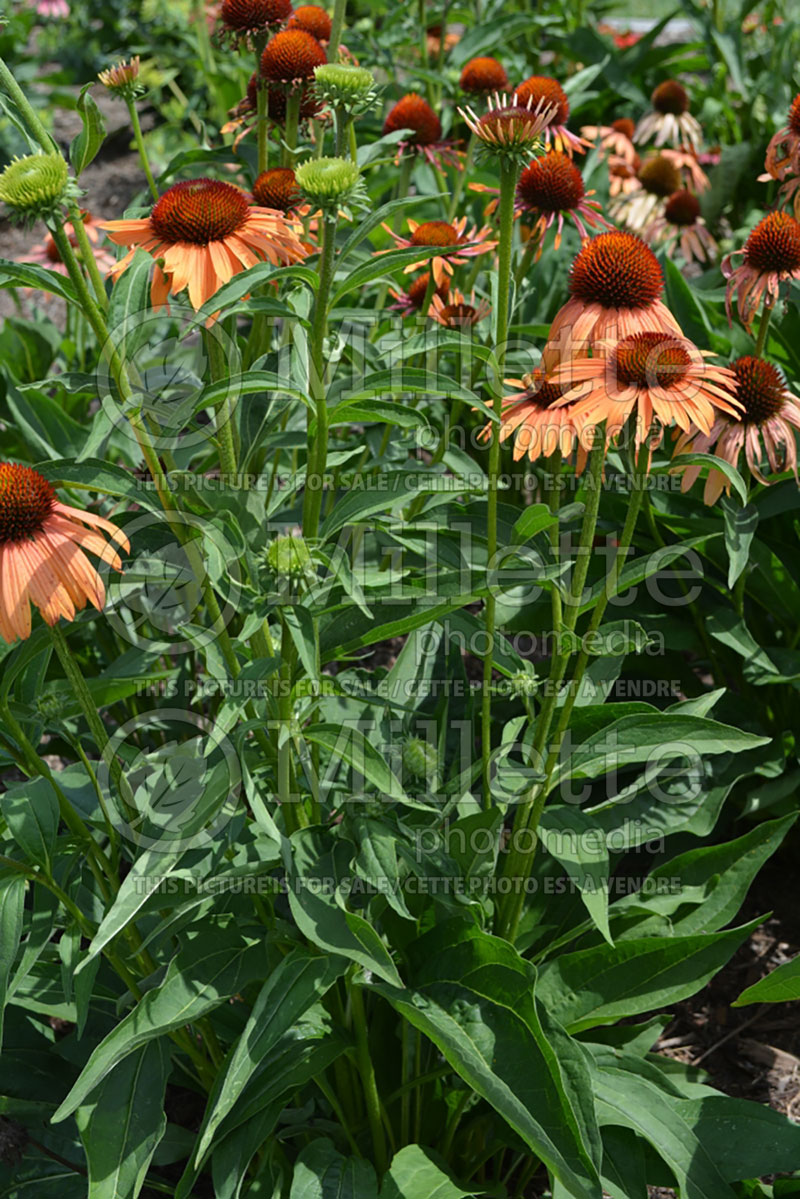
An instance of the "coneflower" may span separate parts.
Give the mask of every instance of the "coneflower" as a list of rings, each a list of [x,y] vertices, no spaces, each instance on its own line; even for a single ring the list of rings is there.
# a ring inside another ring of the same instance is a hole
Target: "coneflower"
[[[763,297],[768,308],[774,306],[779,297],[781,284],[789,280],[800,278],[800,222],[786,212],[778,211],[769,214],[759,222],[750,234],[743,249],[726,256],[722,263],[722,272],[728,280],[726,295],[726,309],[730,321],[733,298],[735,294],[740,318],[748,330]],[[733,258],[743,256],[742,265],[733,267]]]

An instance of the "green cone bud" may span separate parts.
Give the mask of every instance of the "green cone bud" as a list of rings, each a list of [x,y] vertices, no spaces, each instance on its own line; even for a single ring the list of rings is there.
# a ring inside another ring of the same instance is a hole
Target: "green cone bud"
[[[366,194],[358,167],[349,160],[333,157],[324,157],[309,160],[297,169],[295,177],[297,185],[306,199],[313,205],[332,215],[348,204],[363,206],[366,202]]]
[[[436,774],[438,766],[438,754],[435,748],[421,738],[415,737],[408,740],[403,747],[402,756],[403,765],[406,771],[415,778],[428,778]]]
[[[276,538],[269,546],[266,555],[267,563],[272,572],[280,579],[295,581],[306,578],[313,572],[313,564],[307,544],[301,537],[284,536]]]
[[[16,220],[31,224],[38,220],[50,222],[55,219],[59,221],[65,204],[70,198],[78,194],[76,184],[70,179],[67,163],[59,153],[34,154],[12,160],[0,176],[0,198],[8,207]]]
[[[329,63],[315,68],[315,91],[319,98],[334,108],[340,108],[352,115],[362,112],[373,106],[377,99],[377,91],[372,73],[367,69],[349,64]]]

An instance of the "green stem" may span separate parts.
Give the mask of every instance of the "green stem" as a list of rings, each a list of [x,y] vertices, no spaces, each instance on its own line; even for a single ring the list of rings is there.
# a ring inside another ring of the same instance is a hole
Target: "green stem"
[[[258,86],[257,91],[257,131],[258,153],[258,174],[268,169],[269,153],[268,92],[266,86]]]
[[[126,101],[133,131],[136,146],[152,197],[154,202],[158,202],[159,194],[151,168],[134,99],[126,96]]]
[[[328,306],[334,271],[336,217],[326,216],[323,221],[321,253],[319,271],[319,286],[316,293],[312,321],[310,351],[312,378],[312,395],[315,405],[315,414],[312,438],[312,420],[309,412],[308,451],[308,472],[304,500],[303,531],[305,538],[315,538],[318,532],[323,493],[323,479],[327,462],[328,416],[325,380],[324,340],[326,331]]]
[[[86,232],[83,215],[78,204],[73,200],[68,206],[70,219],[78,246],[82,263],[88,274],[99,307],[104,314],[108,308],[108,299],[105,288],[90,241]]]
[[[284,136],[284,145],[282,155],[282,165],[291,167],[294,163],[295,152],[297,143],[301,95],[300,91],[296,88],[289,93],[287,100]]]
[[[577,621],[591,557],[598,515],[606,450],[605,428],[601,424],[595,431],[596,442],[591,453],[587,482],[584,514],[568,600],[561,630],[553,630],[555,641],[545,697],[537,719],[531,757],[536,768],[548,739],[561,689],[571,655],[570,642]],[[502,876],[512,880],[512,887],[500,909],[497,933],[513,942],[524,904],[524,885],[532,871],[535,848],[527,839],[524,847],[518,844],[524,830],[528,829],[536,808],[544,800],[539,797],[544,788],[537,782],[517,810],[514,821],[510,849],[502,869]]]
[[[367,1023],[361,986],[354,985],[349,989],[359,1071],[363,1088],[374,1152],[376,1169],[381,1176],[387,1168],[386,1140],[382,1121],[380,1101],[375,1072],[369,1049]]]
[[[497,300],[496,347],[497,374],[493,407],[496,421],[492,426],[488,468],[489,480],[487,499],[487,578],[494,568],[498,541],[497,517],[498,501],[498,479],[500,467],[500,423],[502,414],[504,361],[509,324],[511,269],[514,228],[514,204],[518,170],[518,166],[501,159],[500,177],[499,234]],[[485,618],[487,637],[487,650],[484,658],[481,716],[482,770],[484,804],[488,809],[491,805],[490,782],[491,760],[491,701],[496,613],[496,598],[491,588],[485,602]]]
[[[773,306],[765,303],[762,313],[754,356],[757,357],[762,357],[766,341],[772,314]]]
[[[423,72],[427,73],[429,66],[428,48],[427,41],[428,36],[427,27],[426,0],[418,0],[417,11],[417,18],[419,26],[419,39],[421,64]],[[435,99],[432,83],[429,78],[426,82],[426,91],[428,102],[433,108]],[[444,36],[444,29],[441,34]]]
[[[345,157],[348,145],[348,131],[352,120],[346,110],[342,108],[336,108],[334,111],[335,127],[335,156],[342,158]]]
[[[341,40],[341,36],[343,28],[346,8],[346,0],[335,0],[332,24],[332,29],[328,47],[328,62],[336,62],[338,58],[338,51]]]
[[[234,422],[234,415],[230,394],[226,392],[225,396],[216,407],[217,434],[220,468],[223,477],[227,478],[229,486],[235,486],[238,467]],[[212,382],[221,382],[230,375],[230,365],[226,363],[223,347],[212,329],[202,329]]]
[[[472,161],[477,140],[477,134],[471,133],[467,146],[463,168],[457,171],[451,199],[447,217],[448,222],[452,223],[457,215],[459,205],[467,177],[471,170]]]

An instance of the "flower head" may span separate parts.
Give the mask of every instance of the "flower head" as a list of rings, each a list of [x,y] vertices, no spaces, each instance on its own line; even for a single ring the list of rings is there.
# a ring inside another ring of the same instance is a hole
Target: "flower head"
[[[382,132],[384,136],[404,130],[410,130],[410,136],[398,142],[398,159],[410,153],[422,155],[432,166],[440,168],[446,163],[460,167],[460,159],[452,141],[442,140],[442,127],[439,118],[425,99],[416,93],[409,93],[400,99],[391,109],[385,119]]]
[[[46,18],[65,19],[70,15],[70,7],[66,0],[37,0],[35,5],[38,16]]]
[[[677,146],[687,143],[691,149],[698,149],[702,139],[702,131],[699,124],[689,111],[689,96],[681,84],[674,80],[668,80],[656,86],[651,97],[653,111],[645,116],[637,125],[634,135],[634,142],[645,142],[654,139],[657,148],[669,142]]]
[[[570,279],[570,298],[555,317],[543,355],[543,363],[548,373],[563,360],[587,353],[599,340],[625,336],[642,331],[682,335],[676,320],[662,302],[663,273],[653,253],[639,237],[627,232],[608,231],[586,242],[572,264]]]
[[[88,551],[117,570],[121,570],[121,562],[113,544],[129,549],[128,538],[106,518],[61,504],[50,482],[32,468],[8,462],[0,464],[0,636],[7,644],[31,635],[31,601],[40,610],[46,623],[53,626],[61,616],[68,621],[89,601],[100,611],[105,603],[105,591],[101,577],[84,552]]]
[[[239,44],[253,46],[257,38],[281,27],[292,13],[291,0],[222,0],[219,12],[219,31],[222,38]]]
[[[398,310],[405,316],[422,309],[427,292],[431,276],[428,270],[410,282],[405,292],[400,292],[390,287],[390,293],[396,302],[392,307]],[[438,296],[444,303],[449,295],[450,283],[450,277],[445,275],[434,288],[434,297]]]
[[[675,247],[679,248],[686,262],[705,262],[714,257],[718,248],[701,215],[700,203],[695,194],[685,188],[673,193],[667,200],[662,213],[653,220],[642,233],[649,244],[665,244],[670,254]]]
[[[488,226],[467,230],[467,218],[463,217],[452,223],[441,220],[428,221],[421,224],[412,220],[407,222],[411,237],[403,237],[395,233],[391,227],[384,223],[383,227],[393,238],[397,248],[420,247],[420,258],[405,267],[404,273],[409,273],[430,262],[436,286],[440,285],[448,275],[453,275],[453,266],[492,251],[498,243],[492,237],[492,229]],[[442,247],[446,248],[443,254],[432,257],[426,250]],[[377,251],[381,254],[389,251]]]
[[[800,174],[800,92],[793,100],[788,113],[786,125],[776,132],[769,143],[766,155],[765,168],[768,176],[774,179],[784,181],[788,176]]]
[[[561,385],[537,371],[520,379],[506,379],[506,383],[519,389],[503,400],[499,438],[502,443],[514,434],[513,459],[517,461],[526,456],[532,461],[558,452],[565,458],[571,454],[577,442],[579,447],[579,465],[585,458],[585,447],[581,446],[578,427],[573,423],[571,407],[559,405],[565,393]],[[493,427],[488,423],[480,432],[480,440],[489,441]]]
[[[98,77],[99,82],[113,95],[125,100],[132,99],[141,94],[144,88],[138,81],[140,69],[140,57],[137,55],[128,60],[123,60],[111,67],[99,72]]]
[[[531,76],[516,88],[516,102],[524,107],[530,106],[534,111],[548,112],[548,121],[544,129],[544,140],[548,146],[552,143],[553,147],[570,155],[576,152],[584,153],[591,143],[570,132],[565,125],[570,111],[569,101],[561,85],[554,79],[544,76]]]
[[[666,152],[652,156],[638,164],[636,175],[637,186],[617,200],[610,210],[613,217],[628,228],[637,232],[645,228],[663,206],[663,201],[682,187],[682,177],[679,169]]]
[[[302,197],[296,182],[294,169],[286,167],[274,167],[261,172],[253,184],[252,193],[254,202],[258,207],[273,209],[286,213],[296,210],[302,204]]]
[[[760,358],[745,355],[732,363],[731,368],[736,381],[736,395],[742,410],[739,420],[721,416],[710,431],[690,431],[678,439],[675,449],[676,456],[688,452],[714,453],[736,467],[743,448],[747,465],[755,479],[764,484],[770,484],[761,469],[765,456],[771,472],[778,473],[790,467],[798,480],[796,430],[800,428],[800,400],[789,392],[780,371],[774,366]],[[704,491],[704,503],[713,504],[724,490],[730,491],[730,482],[722,472],[712,469],[707,476]],[[694,484],[701,470],[699,465],[682,468],[682,490],[686,491]]]
[[[78,194],[76,185],[70,178],[67,163],[60,153],[34,154],[12,160],[0,175],[0,198],[9,208],[13,218],[22,224],[31,224],[40,219],[47,222],[60,220],[60,216],[67,201]]]
[[[607,437],[617,437],[631,417],[636,421],[635,442],[637,446],[647,439],[654,422],[662,428],[675,424],[686,433],[694,426],[707,432],[711,430],[718,411],[735,416],[738,408],[734,397],[735,381],[730,369],[710,365],[706,360],[710,352],[702,352],[685,338],[658,331],[637,331],[617,341],[603,340],[595,343],[595,356],[563,363],[554,373],[554,380],[564,387],[563,403],[573,403],[573,421],[580,428],[605,424]]]
[[[428,315],[439,324],[450,329],[467,329],[482,321],[492,310],[487,300],[477,300],[473,289],[468,302],[458,289],[454,289],[452,295],[444,299],[439,294],[434,293]]]
[[[319,6],[311,4],[299,5],[292,13],[288,22],[288,29],[301,29],[310,34],[321,42],[329,42],[332,30],[332,19],[326,11]]]
[[[726,307],[730,321],[732,298],[736,295],[739,315],[748,330],[763,296],[768,306],[773,306],[779,297],[781,283],[787,280],[800,278],[800,223],[792,216],[780,210],[769,214],[760,221],[750,234],[743,249],[727,256],[722,263],[722,270],[728,281],[726,296]],[[731,260],[738,255],[743,255],[743,264],[734,268]]]
[[[142,247],[158,260],[151,289],[151,302],[156,309],[165,303],[169,294],[177,294],[187,288],[191,305],[199,309],[226,282],[246,268],[265,260],[277,266],[299,261],[307,253],[292,224],[282,213],[267,208],[251,207],[247,194],[231,184],[206,178],[177,183],[162,195],[147,219],[126,219],[99,223],[114,243],[130,247],[129,251],[115,266],[113,273],[117,278],[130,264],[137,248]]]
[[[494,98],[489,97],[487,111],[479,117],[471,108],[459,109],[472,133],[478,138],[485,153],[521,163],[541,144],[541,136],[551,117],[551,109],[539,107],[534,110],[532,97],[523,106],[514,95],[511,99],[495,94]]]
[[[508,77],[504,67],[493,57],[477,57],[469,60],[464,66],[460,76],[459,86],[463,92],[470,94],[485,94],[504,91],[508,85]]]
[[[309,33],[302,29],[288,29],[275,34],[264,48],[260,62],[260,77],[274,84],[278,83],[288,86],[311,78],[314,73],[314,68],[326,62],[325,52],[319,42]]]
[[[637,156],[633,145],[634,123],[630,118],[620,118],[615,120],[608,126],[588,126],[582,127],[581,132],[582,137],[591,143],[597,143],[599,153],[601,157],[607,154],[612,154],[624,161],[632,164]]]
[[[601,215],[599,203],[591,200],[585,190],[582,176],[570,157],[558,151],[551,151],[539,158],[534,159],[521,175],[517,187],[517,208],[522,211],[531,211],[538,214],[531,235],[538,239],[537,259],[541,256],[545,232],[557,221],[555,248],[559,248],[565,217],[573,221],[582,239],[589,238],[586,226],[595,227],[599,224],[609,225]]]

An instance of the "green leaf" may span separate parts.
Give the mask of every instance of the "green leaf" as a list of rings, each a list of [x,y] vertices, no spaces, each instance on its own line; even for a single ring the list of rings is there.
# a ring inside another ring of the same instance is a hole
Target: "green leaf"
[[[604,945],[559,956],[541,967],[538,995],[558,1021],[573,1033],[668,1005],[695,994],[727,961],[759,923],[758,918],[749,924],[719,933],[664,937],[657,936],[620,940],[613,946]]]
[[[656,713],[652,715],[642,714],[625,717],[606,727],[580,744],[554,775],[551,785],[551,791],[568,777],[593,778],[626,766],[648,762],[648,768],[661,770],[668,762],[680,757],[697,757],[703,759],[708,755],[743,752],[769,743],[769,739],[706,718],[674,714]]]
[[[211,1092],[194,1153],[195,1160],[201,1158],[209,1150],[218,1126],[236,1103],[253,1074],[284,1034],[330,987],[346,971],[347,959],[328,956],[312,956],[308,950],[297,948],[283,959],[264,984],[253,1006],[245,1028],[218,1074]]]
[[[351,766],[357,775],[376,788],[382,796],[408,804],[412,803],[405,792],[400,781],[391,769],[384,756],[357,728],[343,724],[321,724],[310,726],[302,732],[305,739],[326,749],[331,755],[331,766],[338,771],[338,763],[344,762]]]
[[[111,294],[107,322],[112,341],[122,361],[127,362],[143,340],[152,336],[152,325],[139,319],[140,314],[150,306],[150,283],[154,265],[153,256],[139,247],[124,272],[115,282]]]
[[[363,241],[367,238],[372,231],[396,212],[400,211],[404,214],[415,206],[429,202],[430,197],[423,195],[403,196],[388,202],[369,214],[359,223],[340,248],[337,257],[338,263],[343,264],[348,255]]]
[[[0,878],[0,1048],[2,1048],[4,1014],[8,984],[22,935],[25,891],[25,878],[20,875],[7,875]]]
[[[239,992],[255,978],[263,977],[267,969],[265,944],[245,944],[232,927],[223,930],[205,928],[170,962],[162,985],[147,992],[134,1008],[104,1039],[95,1049],[74,1086],[53,1117],[54,1123],[64,1119],[75,1111],[98,1084],[122,1061],[141,1046],[168,1032],[195,1021]]]
[[[123,881],[111,906],[105,914],[89,948],[87,956],[79,969],[85,968],[91,960],[131,922],[153,893],[157,892],[177,870],[178,864],[184,855],[183,849],[179,853],[168,854],[155,850],[147,850],[138,857]]]
[[[8,824],[9,830],[27,858],[49,872],[52,851],[56,840],[59,822],[59,804],[53,787],[47,779],[39,777],[9,787],[1,800],[2,814]]]
[[[669,473],[674,473],[685,467],[694,465],[703,466],[716,470],[724,474],[736,493],[741,499],[743,505],[747,505],[748,497],[747,486],[738,470],[725,459],[709,453],[694,452],[678,455],[672,459],[669,468]]]
[[[38,265],[30,263],[19,263],[0,258],[0,288],[21,287],[47,292],[67,301],[76,302],[76,297],[73,285],[67,277]]]
[[[547,528],[558,523],[558,515],[552,514],[546,504],[535,503],[528,506],[516,520],[511,533],[511,545],[523,545],[533,537]]]
[[[576,882],[586,909],[607,942],[613,944],[608,921],[608,881],[610,870],[605,836],[592,819],[579,808],[560,805],[546,808],[539,826],[540,836],[545,849],[561,864],[570,878]]]
[[[749,987],[731,1005],[737,1007],[746,1006],[753,1003],[782,1003],[800,999],[800,954],[790,961],[779,966],[765,977]]]
[[[437,248],[425,246],[421,254],[419,246],[393,250],[371,257],[350,272],[333,296],[331,306],[335,308],[348,293],[377,279],[391,274],[399,268],[418,262],[426,262],[430,259],[448,253],[448,247]]]
[[[381,423],[396,426],[403,429],[428,427],[428,422],[424,414],[406,405],[374,399],[365,402],[347,400],[336,405],[329,414],[329,427],[333,428],[341,425]]]
[[[82,1105],[75,1114],[89,1169],[88,1199],[136,1199],[142,1189],[153,1154],[166,1129],[167,1119],[163,1108],[165,1088],[170,1068],[170,1055],[166,1038],[160,1038],[144,1045],[114,1069],[95,1090],[89,1102]]]
[[[722,1176],[713,1158],[703,1146],[688,1120],[681,1114],[679,1101],[647,1078],[641,1077],[629,1069],[604,1067],[597,1070],[593,1082],[600,1122],[630,1128],[652,1145],[673,1172],[682,1196],[686,1199],[733,1199],[733,1193]]]
[[[290,844],[284,844],[284,856],[289,885],[289,901],[292,913],[301,932],[320,948],[348,958],[390,983],[400,985],[400,978],[392,958],[379,934],[362,916],[347,910],[342,892],[348,885],[351,877],[350,865],[353,847],[342,841],[335,842],[332,847],[329,839],[320,828],[306,828],[293,833]]]
[[[675,1102],[675,1106],[691,1128],[703,1148],[715,1163],[720,1173],[727,1181],[736,1182],[769,1174],[789,1173],[795,1171],[800,1160],[800,1128],[781,1113],[759,1103],[721,1095],[714,1095],[708,1098],[690,1099]]]
[[[430,1038],[461,1077],[501,1115],[576,1199],[600,1199],[600,1186],[597,1168],[601,1150],[584,1050],[543,1011],[535,996],[536,970],[506,942],[451,920],[413,944],[412,957],[423,964],[411,989],[375,984],[375,988],[414,1026]]]
[[[83,127],[81,131],[73,140],[70,146],[69,157],[76,177],[80,176],[84,169],[93,161],[105,138],[106,128],[103,115],[90,93],[93,83],[84,85],[77,100],[76,109],[81,119]]]
[[[331,1141],[325,1138],[317,1138],[302,1150],[295,1164],[289,1199],[378,1199],[378,1182],[373,1166],[366,1159],[353,1157],[345,1158],[336,1150]]]
[[[421,1146],[415,1144],[406,1146],[394,1155],[388,1172],[382,1181],[380,1199],[471,1199],[479,1192],[461,1189],[432,1159],[428,1151]]]
[[[732,588],[746,567],[753,538],[759,522],[759,511],[751,504],[740,508],[736,507],[724,496],[722,502],[725,533],[725,545],[729,556],[728,587]]]
[[[307,284],[312,290],[316,289],[319,281],[317,271],[298,265],[275,268],[270,262],[260,262],[252,267],[235,275],[228,283],[223,285],[197,312],[194,322],[197,325],[203,324],[210,316],[237,303],[250,293],[269,284],[279,285],[284,281],[300,281]]]

